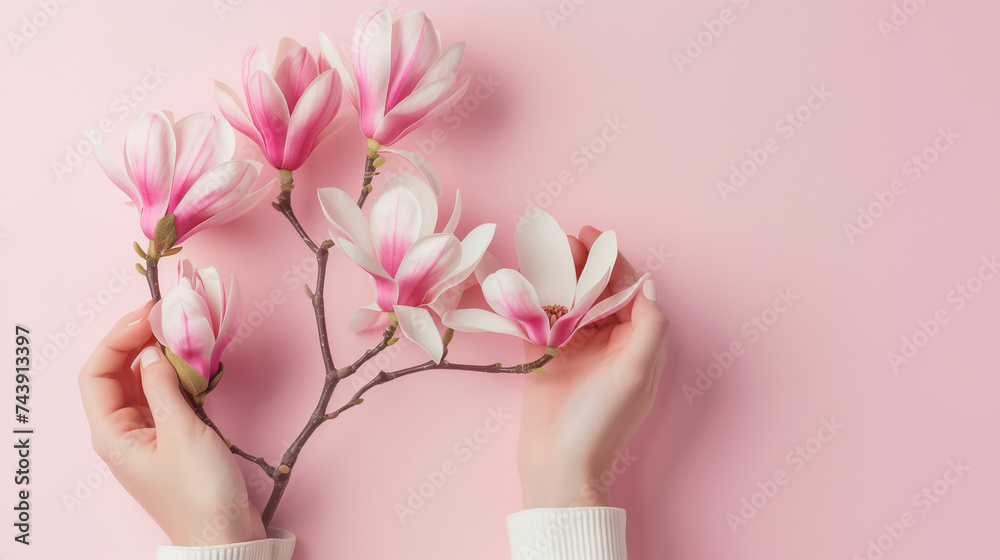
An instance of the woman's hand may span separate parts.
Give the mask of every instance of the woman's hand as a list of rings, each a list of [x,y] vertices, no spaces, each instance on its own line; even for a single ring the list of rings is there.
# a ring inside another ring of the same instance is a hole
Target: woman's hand
[[[664,343],[669,324],[658,303],[656,287],[652,280],[647,280],[631,305],[589,328],[581,329],[545,368],[547,375],[529,374],[524,391],[518,454],[518,465],[522,486],[524,508],[595,506],[608,506],[608,488],[600,480],[603,472],[606,478],[623,448],[647,415],[653,402],[665,360]],[[569,237],[579,274],[591,246],[601,231],[586,226],[577,238]],[[608,285],[618,291],[639,277],[620,252]],[[537,357],[540,348],[528,344],[528,355]]]
[[[167,534],[175,546],[205,546],[249,541],[266,538],[260,514],[249,503],[245,482],[230,451],[222,440],[196,416],[181,391],[176,373],[157,346],[147,318],[151,303],[121,318],[99,344],[80,372],[79,381],[84,406],[91,429],[93,446],[122,485]],[[138,355],[138,372],[131,366]]]

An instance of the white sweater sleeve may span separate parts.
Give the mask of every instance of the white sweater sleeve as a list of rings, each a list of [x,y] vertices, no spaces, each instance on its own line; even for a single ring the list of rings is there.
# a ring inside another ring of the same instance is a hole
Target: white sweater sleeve
[[[295,536],[291,532],[276,528],[268,528],[266,539],[242,543],[201,547],[165,546],[160,546],[157,551],[157,560],[291,560],[295,542]]]
[[[507,524],[512,560],[626,560],[625,524],[626,518],[625,509],[610,507],[580,507],[576,508],[548,508],[528,509],[507,516]]]
[[[626,560],[625,530],[626,510],[610,507],[582,507],[578,508],[543,508],[520,511],[506,517],[512,560]],[[243,543],[202,547],[159,546],[156,560],[291,560],[296,538],[292,533],[282,529],[272,528],[267,531],[267,539]]]

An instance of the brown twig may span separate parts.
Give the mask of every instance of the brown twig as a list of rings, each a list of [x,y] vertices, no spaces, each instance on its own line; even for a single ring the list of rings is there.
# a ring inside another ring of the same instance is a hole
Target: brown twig
[[[519,364],[515,366],[503,366],[499,363],[487,365],[458,364],[449,362],[443,358],[440,364],[431,360],[415,366],[394,371],[381,371],[353,395],[348,403],[332,413],[328,414],[328,419],[334,418],[344,411],[362,403],[364,394],[374,387],[410,374],[423,371],[438,370],[453,370],[474,371],[488,373],[504,373],[525,374],[541,368],[556,356],[552,353],[546,353],[541,357],[531,362]]]
[[[372,190],[371,184],[374,176],[377,175],[376,168],[377,168],[376,161],[379,157],[377,151],[381,146],[376,147],[372,145],[372,141],[370,141],[368,150],[366,156],[362,187],[357,204],[359,208],[362,208],[368,196]]]
[[[198,417],[220,437],[227,445],[232,453],[258,465],[268,476],[273,478],[276,471],[275,467],[271,466],[266,460],[261,457],[254,456],[247,453],[235,445],[223,435],[215,423],[210,419],[202,406],[195,406],[193,410]]]

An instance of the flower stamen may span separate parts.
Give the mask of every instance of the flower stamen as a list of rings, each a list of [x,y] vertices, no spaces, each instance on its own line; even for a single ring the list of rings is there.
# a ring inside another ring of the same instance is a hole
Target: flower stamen
[[[568,308],[561,305],[556,305],[547,305],[542,308],[548,316],[550,327],[561,317],[568,313]]]

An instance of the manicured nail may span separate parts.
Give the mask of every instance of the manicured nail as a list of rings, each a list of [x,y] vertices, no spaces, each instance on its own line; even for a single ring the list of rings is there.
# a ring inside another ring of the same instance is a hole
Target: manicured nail
[[[654,302],[658,302],[658,289],[655,283],[652,279],[647,279],[643,284],[642,289],[644,297]]]
[[[139,357],[141,366],[144,368],[160,360],[162,355],[159,349],[154,346],[151,346],[146,348],[141,352]]]
[[[144,319],[144,317],[140,317],[125,325],[128,327],[130,327],[139,323]]]

